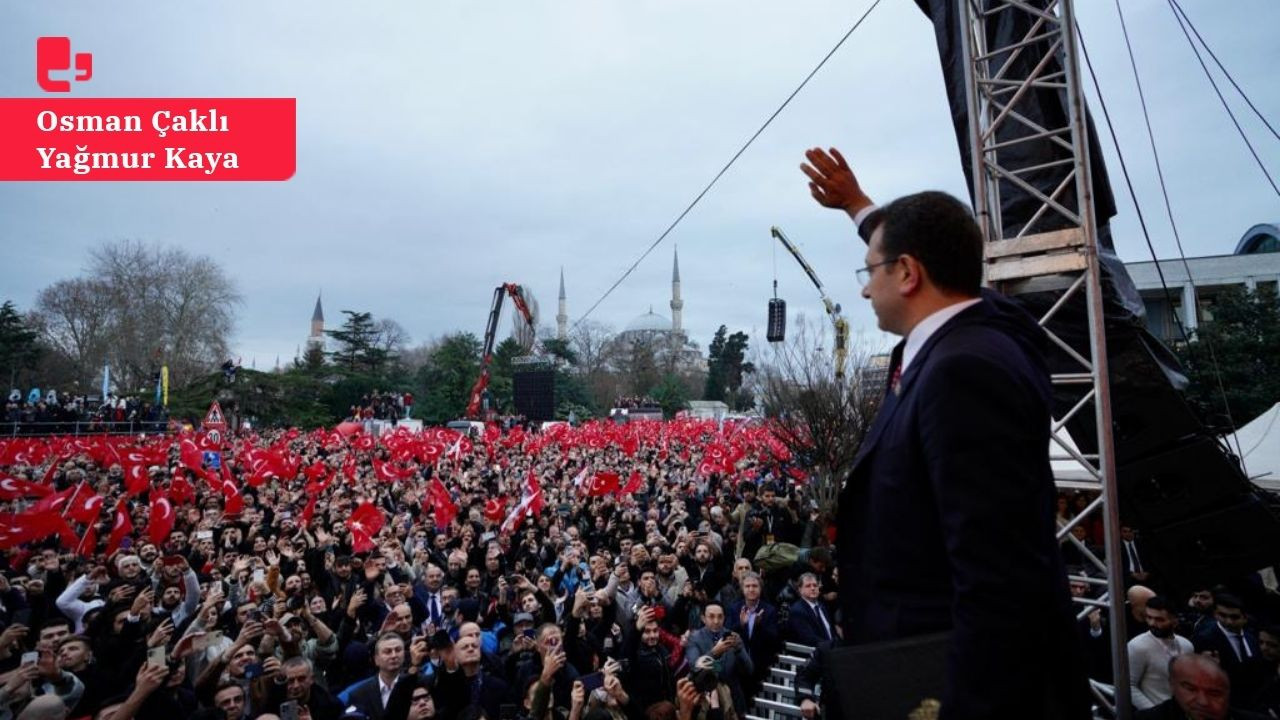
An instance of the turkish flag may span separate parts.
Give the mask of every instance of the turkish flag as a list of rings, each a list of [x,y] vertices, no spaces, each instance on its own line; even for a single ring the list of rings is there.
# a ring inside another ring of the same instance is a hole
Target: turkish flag
[[[75,547],[75,553],[80,556],[85,557],[92,556],[96,551],[98,543],[98,524],[95,522],[89,524],[80,540]]]
[[[57,511],[47,510],[38,512],[25,512],[21,514],[0,516],[0,548],[10,548],[24,543],[41,540],[55,534],[65,537],[71,533],[65,521]]]
[[[496,523],[502,521],[505,516],[505,498],[497,497],[487,499],[483,513],[485,518]]]
[[[357,553],[367,552],[375,547],[374,539],[385,522],[385,518],[381,510],[371,503],[365,502],[358,507],[347,520],[347,524],[352,536],[353,551]]]
[[[70,500],[73,493],[75,492],[76,486],[73,486],[56,493],[50,494],[42,498],[29,509],[29,512],[40,512],[53,510],[61,513],[66,503]]]
[[[237,515],[243,510],[244,504],[239,489],[232,476],[227,464],[223,464],[222,469],[222,476],[218,488],[224,495],[226,499],[224,510],[224,514],[229,515]]]
[[[176,522],[176,511],[170,499],[165,497],[161,497],[152,503],[149,516],[148,529],[149,538],[154,545],[162,545],[171,532]]]
[[[302,511],[300,515],[301,522],[305,526],[309,525],[314,515],[316,504],[320,493],[310,493],[310,498],[307,504]]]
[[[169,497],[174,504],[179,505],[195,502],[196,496],[196,492],[194,487],[184,476],[177,476],[171,481],[169,492]]]
[[[97,521],[101,513],[104,499],[91,489],[77,485],[77,492],[73,494],[70,507],[67,512],[69,517],[83,524],[92,524]]]
[[[6,501],[28,497],[46,497],[53,493],[53,489],[48,486],[30,482],[19,478],[7,476],[0,478],[0,500]]]
[[[621,494],[632,494],[641,491],[645,483],[643,477],[639,471],[633,470],[626,484],[621,489]]]
[[[133,533],[133,527],[126,501],[122,499],[116,503],[114,514],[114,522],[112,530],[108,538],[105,553],[109,556],[116,552],[120,547],[124,539]]]
[[[596,474],[587,484],[587,490],[586,494],[589,496],[603,496],[617,491],[620,486],[620,478],[616,473],[608,472]]]
[[[147,466],[140,464],[130,464],[124,466],[124,482],[127,495],[131,497],[138,495],[148,490],[150,486],[150,479],[147,472]]]
[[[524,496],[530,499],[529,506],[529,511],[531,515],[536,516],[541,514],[544,504],[540,486],[540,482],[537,476],[531,468],[526,481],[524,492]]]
[[[438,529],[448,527],[457,515],[459,510],[445,487],[438,477],[433,477],[428,487],[426,502],[433,508],[435,524]]]

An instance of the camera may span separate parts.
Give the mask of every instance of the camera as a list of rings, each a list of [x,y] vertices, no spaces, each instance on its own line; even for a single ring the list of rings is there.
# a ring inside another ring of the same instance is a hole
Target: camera
[[[710,669],[701,669],[694,671],[691,675],[691,680],[698,691],[702,693],[708,693],[716,690],[718,683],[718,679],[714,670]]]

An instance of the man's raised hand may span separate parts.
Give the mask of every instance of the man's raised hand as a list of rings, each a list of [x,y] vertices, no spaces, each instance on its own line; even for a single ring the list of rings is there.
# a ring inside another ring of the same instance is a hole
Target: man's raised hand
[[[812,148],[804,152],[807,162],[800,165],[801,169],[810,179],[809,186],[812,196],[824,207],[843,210],[852,218],[862,209],[872,204],[870,198],[864,193],[847,161],[837,149]]]

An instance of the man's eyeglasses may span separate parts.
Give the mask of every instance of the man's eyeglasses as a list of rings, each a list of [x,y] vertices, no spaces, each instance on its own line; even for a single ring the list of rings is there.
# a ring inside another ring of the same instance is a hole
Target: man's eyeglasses
[[[414,694],[411,699],[413,703],[424,702],[431,702],[432,700],[431,695],[424,693],[420,694]]]
[[[897,262],[901,256],[894,257],[877,263],[870,264],[855,271],[855,278],[860,286],[864,286],[868,283],[874,269],[878,267],[892,264]]]

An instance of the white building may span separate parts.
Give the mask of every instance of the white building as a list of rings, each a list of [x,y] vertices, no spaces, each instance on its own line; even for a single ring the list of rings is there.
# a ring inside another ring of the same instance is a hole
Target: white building
[[[1182,259],[1165,259],[1155,262],[1126,263],[1126,267],[1142,298],[1147,312],[1147,326],[1152,333],[1168,344],[1182,342],[1176,319],[1181,318],[1183,325],[1189,333],[1201,323],[1212,319],[1212,310],[1216,296],[1227,288],[1240,287],[1249,289],[1268,288],[1274,291],[1280,288],[1280,224],[1264,223],[1251,227],[1238,242],[1233,254],[1187,258],[1185,264]],[[1161,272],[1168,289],[1167,296],[1160,278]]]

